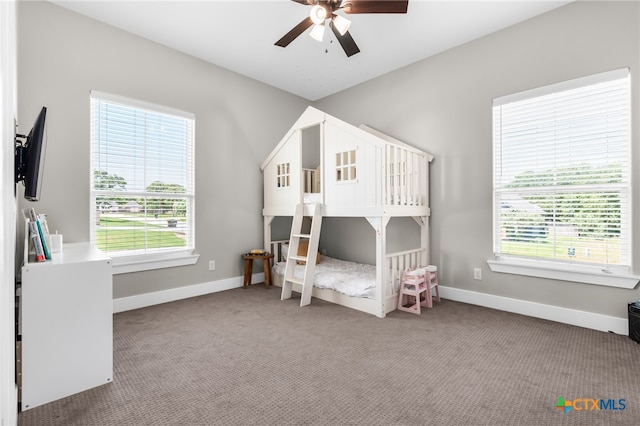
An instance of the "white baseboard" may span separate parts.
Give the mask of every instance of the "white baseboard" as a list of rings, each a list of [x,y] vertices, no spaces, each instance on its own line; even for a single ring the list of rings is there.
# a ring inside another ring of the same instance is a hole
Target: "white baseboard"
[[[181,287],[161,291],[114,299],[113,302],[113,312],[116,313],[155,305],[179,300],[227,290],[243,286],[243,277],[236,277],[226,279]],[[252,274],[252,283],[260,283],[264,282],[264,273]]]
[[[440,294],[442,298],[514,313],[563,323],[601,331],[614,333],[628,336],[628,319],[616,317],[561,307],[505,297],[444,286],[440,286]]]
[[[440,286],[440,295],[446,299],[529,316],[607,332],[611,332],[622,335],[628,335],[628,323],[627,319],[539,303],[444,286]],[[114,299],[113,304],[114,313],[126,311],[227,290],[242,287],[243,280],[242,276],[226,279],[133,296]],[[264,281],[264,273],[259,273],[252,276],[252,282],[259,283]]]

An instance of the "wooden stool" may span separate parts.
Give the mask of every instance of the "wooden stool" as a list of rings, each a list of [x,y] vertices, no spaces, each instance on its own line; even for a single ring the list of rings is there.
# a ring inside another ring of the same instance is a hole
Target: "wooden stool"
[[[252,272],[253,261],[257,259],[263,261],[264,274],[265,278],[265,287],[269,288],[271,281],[271,265],[270,261],[274,256],[273,254],[266,252],[261,254],[256,254],[246,253],[242,255],[245,262],[244,269],[244,277],[243,288],[247,288],[251,284]]]

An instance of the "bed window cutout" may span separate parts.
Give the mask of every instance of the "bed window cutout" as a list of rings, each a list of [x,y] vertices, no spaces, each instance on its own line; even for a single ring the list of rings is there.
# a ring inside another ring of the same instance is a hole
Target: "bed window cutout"
[[[277,183],[277,187],[280,188],[286,187],[290,187],[290,163],[286,163],[278,164],[276,173]]]
[[[336,153],[336,181],[341,182],[352,181],[356,181],[357,177],[356,168],[356,150],[347,151]]]

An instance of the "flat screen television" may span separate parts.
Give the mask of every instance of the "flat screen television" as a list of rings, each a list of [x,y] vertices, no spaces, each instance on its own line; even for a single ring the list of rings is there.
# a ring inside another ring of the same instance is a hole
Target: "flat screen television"
[[[31,130],[27,136],[17,134],[15,141],[16,146],[15,151],[15,180],[16,184],[22,181],[25,188],[24,193],[24,199],[31,201],[38,201],[40,197],[40,193],[43,175],[44,158],[46,147],[45,125],[47,108],[43,106]]]

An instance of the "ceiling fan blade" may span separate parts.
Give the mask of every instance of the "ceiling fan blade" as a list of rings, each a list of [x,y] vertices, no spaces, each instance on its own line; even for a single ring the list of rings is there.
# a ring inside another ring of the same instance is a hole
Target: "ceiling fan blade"
[[[408,5],[408,0],[346,0],[341,8],[345,13],[352,14],[377,13],[407,13]]]
[[[275,44],[275,45],[283,47],[287,46],[295,39],[307,29],[313,25],[313,23],[310,17],[307,17],[299,23],[279,40]]]
[[[330,22],[331,29],[348,57],[349,57],[360,52],[360,50],[351,36],[348,31],[342,36],[333,24],[333,22]]]
[[[293,1],[300,4],[306,5],[310,5],[313,3],[306,0],[291,0]]]

